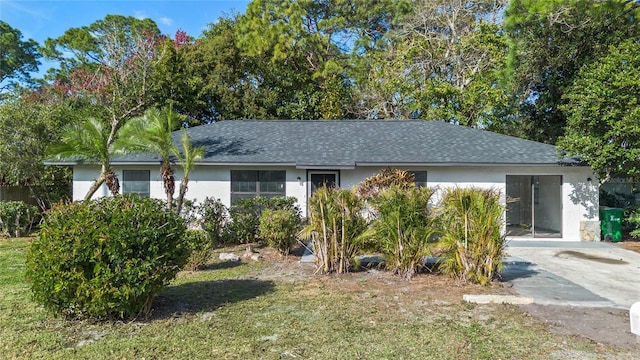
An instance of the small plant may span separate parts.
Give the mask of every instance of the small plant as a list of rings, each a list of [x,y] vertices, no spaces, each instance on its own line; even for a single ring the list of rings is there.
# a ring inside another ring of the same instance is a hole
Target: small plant
[[[263,210],[260,219],[260,238],[267,242],[267,245],[277,250],[284,255],[288,255],[289,251],[296,241],[296,236],[300,230],[301,224],[300,212],[290,208],[288,209],[280,209],[276,210],[268,209]]]
[[[350,270],[353,258],[357,251],[357,240],[366,231],[366,221],[361,215],[363,208],[363,202],[351,191],[324,187],[316,191],[309,200],[309,214],[308,223],[299,234],[302,239],[312,239],[317,270],[322,273],[345,273]]]
[[[430,254],[430,243],[434,238],[437,228],[435,218],[430,214],[429,207],[433,192],[431,188],[415,187],[406,189],[399,186],[393,186],[384,190],[371,202],[376,211],[377,215],[370,225],[369,229],[362,237],[374,239],[374,247],[384,255],[385,266],[393,272],[407,278],[413,277],[424,265],[424,258]]]
[[[37,216],[37,207],[21,201],[0,201],[0,237],[20,237],[29,233],[33,224],[36,220]]]
[[[226,227],[229,221],[229,212],[226,206],[218,199],[207,197],[201,204],[197,206],[197,220],[200,224],[201,229],[206,233],[210,240],[212,245],[216,246],[224,243]]]
[[[184,236],[185,223],[175,212],[167,210],[164,201],[129,195],[118,195],[97,200],[56,206],[47,212],[37,238],[30,244],[26,262],[26,274],[32,290],[34,300],[57,315],[84,318],[114,318],[129,319],[148,314],[154,297],[184,266],[189,255],[189,248]]]
[[[185,233],[185,238],[190,250],[190,254],[187,262],[183,270],[194,271],[202,269],[210,259],[213,253],[214,240],[203,230],[193,229],[188,229]]]
[[[500,191],[493,189],[467,188],[452,188],[446,190],[441,201],[441,212],[442,234],[439,244],[443,252],[442,271],[454,277],[470,282],[486,285],[502,270],[502,258],[505,246],[505,238],[502,232],[504,224],[504,206],[500,204]]]

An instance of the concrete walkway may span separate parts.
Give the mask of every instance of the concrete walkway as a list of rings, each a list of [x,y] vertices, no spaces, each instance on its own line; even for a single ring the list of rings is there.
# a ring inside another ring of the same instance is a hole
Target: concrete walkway
[[[534,303],[545,304],[593,307],[611,307],[627,309],[634,303],[640,301],[640,253],[625,250],[613,244],[600,242],[535,241],[529,240],[512,240],[508,242],[506,264],[502,280],[513,285],[513,289],[521,295],[533,298]]]

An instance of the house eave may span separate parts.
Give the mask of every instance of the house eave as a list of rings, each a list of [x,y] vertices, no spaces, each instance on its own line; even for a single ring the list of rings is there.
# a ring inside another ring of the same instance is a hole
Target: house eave
[[[359,162],[355,165],[366,167],[490,167],[488,166],[499,167],[524,166],[529,167],[538,167],[559,166],[562,164],[556,163],[511,163],[477,162],[427,162],[423,163],[417,162],[409,162],[403,163],[399,162],[395,163],[381,162]]]

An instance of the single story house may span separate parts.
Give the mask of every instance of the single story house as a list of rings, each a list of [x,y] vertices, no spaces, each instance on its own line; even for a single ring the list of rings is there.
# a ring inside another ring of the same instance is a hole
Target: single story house
[[[412,171],[418,184],[439,189],[455,186],[471,186],[500,189],[506,207],[506,233],[509,238],[528,239],[540,238],[570,241],[586,241],[599,240],[598,201],[598,183],[591,168],[572,158],[561,159],[554,146],[443,122],[418,120],[402,121],[359,120],[329,121],[247,120],[243,121],[225,121],[194,127],[187,130],[195,146],[203,146],[207,152],[191,173],[187,198],[199,201],[207,197],[217,197],[228,206],[236,199],[257,196],[294,196],[306,215],[307,201],[314,189],[324,183],[334,184],[342,188],[351,188],[364,179],[388,167]],[[120,180],[123,192],[135,192],[158,198],[165,197],[159,173],[159,158],[138,154],[113,159],[113,165]],[[82,199],[100,171],[97,165],[68,161],[73,167],[73,199]],[[103,186],[95,196],[108,196],[108,190]],[[176,181],[181,179],[181,170],[176,166]],[[176,131],[174,140],[179,141],[181,133]]]

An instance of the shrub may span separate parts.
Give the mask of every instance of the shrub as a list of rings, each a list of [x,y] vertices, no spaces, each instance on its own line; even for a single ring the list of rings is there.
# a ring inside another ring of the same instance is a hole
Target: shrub
[[[357,251],[357,239],[366,231],[366,221],[361,215],[363,208],[363,202],[351,191],[324,187],[316,191],[309,200],[309,212],[308,225],[305,226],[300,234],[301,238],[311,238],[313,243],[316,265],[321,273],[347,273],[350,269],[353,258]]]
[[[140,315],[148,315],[154,297],[185,265],[190,250],[184,240],[185,224],[179,216],[167,210],[163,201],[135,196],[119,195],[98,200],[56,206],[47,212],[38,236],[31,244],[27,253],[26,268],[27,278],[31,283],[33,298],[47,309],[58,315],[86,318],[117,318],[130,319]]]
[[[202,269],[207,263],[211,257],[213,252],[214,242],[212,238],[203,230],[193,229],[187,229],[184,236],[190,250],[190,255],[184,269],[188,271],[194,271]]]
[[[430,254],[429,244],[437,230],[435,219],[430,213],[428,209],[433,193],[433,189],[421,187],[404,188],[397,186],[393,186],[382,191],[372,202],[377,214],[364,236],[375,239],[374,243],[375,249],[384,255],[385,266],[395,273],[410,278],[424,266],[424,258]]]
[[[227,226],[228,234],[233,243],[240,243],[244,244],[254,242],[260,240],[259,236],[260,216],[264,209],[270,209],[274,210],[283,209],[293,209],[299,211],[295,205],[296,201],[296,197],[277,197],[273,198],[259,197],[254,198],[240,199],[233,204],[229,210],[231,221]]]
[[[441,265],[442,271],[454,277],[470,282],[486,285],[502,270],[502,258],[505,246],[505,238],[502,232],[504,221],[504,206],[500,204],[500,191],[493,189],[465,188],[452,188],[446,190],[441,201],[441,211],[442,235],[440,242],[444,260]]]
[[[226,206],[218,199],[207,197],[197,208],[197,217],[202,229],[208,235],[211,245],[215,246],[223,243],[226,229],[229,219],[229,212]]]
[[[279,210],[267,209],[263,210],[260,219],[260,225],[259,229],[261,239],[267,242],[268,246],[277,249],[282,255],[288,255],[290,249],[295,243],[297,234],[300,230],[301,223],[300,212],[293,209],[289,208],[287,209],[277,209]]]
[[[0,201],[0,236],[9,237],[13,236],[18,237],[25,235],[29,233],[33,224],[36,220],[38,211],[37,207],[21,201]]]

